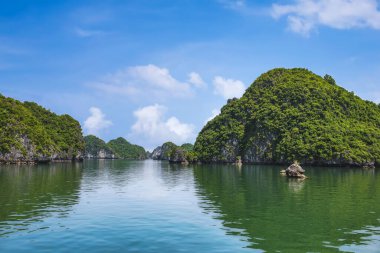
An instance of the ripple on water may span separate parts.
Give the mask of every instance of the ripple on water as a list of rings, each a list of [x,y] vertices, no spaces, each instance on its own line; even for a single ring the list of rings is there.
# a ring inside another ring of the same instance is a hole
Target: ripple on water
[[[351,170],[307,168],[311,179],[303,181],[289,180],[278,175],[279,167],[271,166],[244,166],[239,170],[234,166],[211,166],[207,165],[184,167],[153,161],[132,162],[120,161],[87,161],[80,167],[69,165],[59,165],[51,169],[37,166],[32,170],[28,167],[19,167],[17,177],[12,169],[0,168],[0,205],[0,252],[126,252],[293,252],[378,252],[379,246],[380,181],[377,173],[368,175]]]

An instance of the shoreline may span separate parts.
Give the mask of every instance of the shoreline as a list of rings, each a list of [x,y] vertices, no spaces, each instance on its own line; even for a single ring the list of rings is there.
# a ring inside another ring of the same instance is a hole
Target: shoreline
[[[111,158],[81,158],[77,159],[62,159],[40,160],[14,160],[10,161],[0,160],[0,165],[36,165],[40,164],[61,163],[72,163],[88,161],[95,160],[122,160],[137,161],[148,160],[151,158],[143,159],[133,159]],[[193,162],[189,162],[175,161],[154,159],[152,160],[159,161],[166,161],[171,164],[194,165],[235,165],[239,166],[246,165],[270,165],[287,166],[292,163],[282,162],[242,162],[240,165],[235,162],[224,162],[220,161],[216,162],[201,161]],[[344,163],[340,164],[316,163],[300,163],[304,166],[320,167],[333,168],[354,168],[371,169],[380,168],[380,164],[375,162],[371,163]]]

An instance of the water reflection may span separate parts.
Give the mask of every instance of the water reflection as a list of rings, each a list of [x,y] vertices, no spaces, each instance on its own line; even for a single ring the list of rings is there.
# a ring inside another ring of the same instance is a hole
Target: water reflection
[[[378,252],[380,245],[380,178],[378,170],[307,168],[307,180],[293,180],[279,175],[280,167],[272,166],[227,166],[207,165],[185,166],[156,161],[90,160],[80,164],[59,164],[32,166],[14,166],[0,167],[0,252],[35,252],[49,244],[50,252],[85,251],[96,252],[119,252],[126,248],[134,252],[223,252]]]
[[[288,184],[289,190],[295,193],[297,193],[301,192],[305,185],[305,179],[295,178],[287,178],[287,182]]]
[[[351,242],[344,239],[340,240],[343,245],[339,246],[334,246],[344,252],[359,252],[376,253],[380,252],[380,220],[378,227],[372,226],[366,226],[362,229],[349,232],[346,232],[347,236],[349,237],[353,235],[356,237],[360,237],[360,242]],[[327,243],[326,247],[335,247]]]
[[[313,168],[307,170],[310,179],[302,181],[292,180],[279,176],[280,167],[270,166],[245,166],[240,170],[232,166],[196,166],[194,170],[198,196],[202,199],[205,210],[213,211],[218,214],[215,218],[222,220],[229,234],[236,234],[247,240],[251,248],[262,249],[269,252],[337,252],[341,251],[350,252],[374,252],[370,249],[379,244],[380,190],[380,174],[373,170]]]
[[[0,214],[0,236],[5,234],[12,233],[16,231],[25,230],[28,226],[52,215],[64,217],[70,212],[72,206],[78,202],[79,189],[82,172],[82,165],[78,163],[77,164],[65,163],[57,163],[59,164],[31,166],[33,165],[9,165],[0,167],[0,201],[1,205]]]
[[[85,160],[83,164],[84,169],[84,173],[82,183],[83,191],[92,192],[105,186],[111,187],[120,190],[128,184],[128,182],[135,180],[137,178],[142,177],[142,172],[141,168],[144,161],[113,160],[105,159],[93,160]]]

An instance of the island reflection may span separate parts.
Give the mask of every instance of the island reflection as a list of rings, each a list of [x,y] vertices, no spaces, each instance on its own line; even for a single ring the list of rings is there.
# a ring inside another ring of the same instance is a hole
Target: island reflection
[[[82,175],[82,164],[78,163],[55,163],[57,164],[25,165],[10,165],[0,167],[0,201],[1,205],[0,212],[0,236],[3,235],[26,229],[25,227],[54,215],[61,217],[65,217],[70,211],[72,206],[79,202],[79,196],[80,186]]]
[[[362,252],[372,252],[369,245],[379,245],[380,239],[379,229],[380,225],[380,177],[376,170],[367,170],[340,168],[308,168],[307,173],[310,179],[305,181],[298,181],[279,176],[280,167],[274,166],[244,166],[240,168],[233,166],[202,165],[194,167],[194,175],[198,194],[202,201],[205,211],[211,211],[217,214],[215,218],[222,220],[228,234],[233,234],[241,236],[243,240],[247,240],[249,247],[270,252],[332,252],[356,252],[359,244]]]

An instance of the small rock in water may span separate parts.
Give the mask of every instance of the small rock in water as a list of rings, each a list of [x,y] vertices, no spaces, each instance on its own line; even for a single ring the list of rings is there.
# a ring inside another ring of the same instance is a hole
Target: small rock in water
[[[239,167],[243,166],[242,165],[242,161],[240,156],[237,156],[235,164]]]
[[[286,175],[289,177],[302,178],[306,178],[306,176],[304,174],[305,170],[300,166],[298,162],[295,162],[289,166],[285,171]]]

